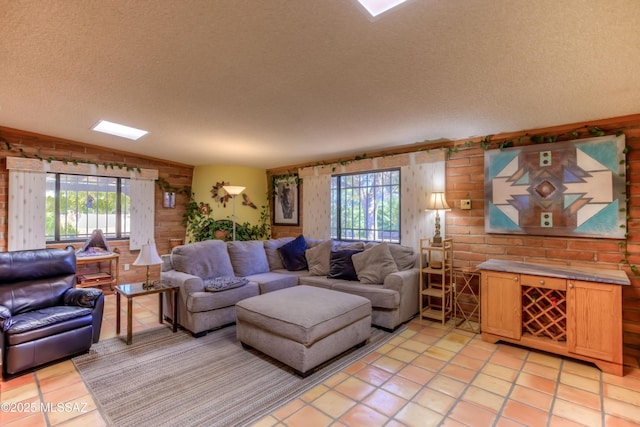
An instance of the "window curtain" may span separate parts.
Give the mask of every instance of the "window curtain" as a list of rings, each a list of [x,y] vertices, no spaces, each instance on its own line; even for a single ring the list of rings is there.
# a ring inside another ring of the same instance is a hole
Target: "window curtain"
[[[46,246],[45,228],[46,194],[46,173],[51,172],[131,178],[131,221],[130,250],[139,250],[142,244],[154,240],[154,221],[155,181],[158,177],[158,171],[151,169],[130,170],[117,168],[108,168],[100,165],[85,163],[74,164],[57,161],[42,161],[37,159],[6,157],[8,171],[9,169],[8,251],[43,248]]]
[[[46,241],[45,236],[46,173],[18,170],[9,170],[8,230],[8,250],[12,251],[45,248]]]
[[[331,175],[310,175],[303,178],[304,191],[303,198],[303,235],[307,237],[319,239],[329,239],[331,235]]]
[[[335,174],[352,173],[381,170],[400,167],[401,171],[401,244],[419,248],[419,239],[432,237],[435,231],[435,212],[425,211],[430,194],[434,191],[445,191],[445,153],[441,150],[430,150],[354,161],[344,165],[324,165],[299,169],[298,173],[303,182],[303,233],[307,238],[328,239],[331,234],[331,176]],[[446,231],[445,227],[444,212],[440,212],[441,222],[441,233],[444,237]]]
[[[401,216],[401,243],[419,249],[419,240],[432,237],[435,232],[435,211],[425,211],[431,193],[435,191],[445,191],[445,164],[444,155],[434,155],[432,156],[421,156],[423,161],[401,167],[401,205],[402,209]],[[446,223],[445,218],[446,212],[440,211],[441,235],[446,237]]]
[[[130,250],[137,250],[141,249],[142,245],[154,240],[154,224],[155,212],[154,208],[155,196],[155,181],[139,179],[132,179],[130,184],[131,190],[131,224],[129,245]]]

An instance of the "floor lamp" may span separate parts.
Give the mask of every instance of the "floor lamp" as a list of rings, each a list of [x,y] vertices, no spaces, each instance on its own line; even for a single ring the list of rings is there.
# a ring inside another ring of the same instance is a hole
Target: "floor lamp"
[[[432,242],[433,246],[442,246],[442,238],[440,234],[440,220],[439,211],[449,211],[450,209],[445,199],[444,192],[433,192],[430,197],[428,205],[426,210],[435,210],[436,213],[435,218],[435,232]]]
[[[223,189],[232,197],[233,201],[232,200],[233,206],[233,241],[237,240],[236,239],[236,197],[244,191],[246,187],[238,186],[223,186]]]

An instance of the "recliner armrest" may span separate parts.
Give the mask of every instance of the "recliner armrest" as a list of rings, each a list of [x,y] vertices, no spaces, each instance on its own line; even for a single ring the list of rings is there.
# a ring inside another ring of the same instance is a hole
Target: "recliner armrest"
[[[95,303],[102,294],[101,290],[93,288],[69,288],[63,295],[63,300],[65,305],[76,306],[91,308],[95,307]]]
[[[0,305],[0,331],[4,332],[5,331],[9,329],[9,328],[13,323],[12,315],[10,311],[6,306]]]

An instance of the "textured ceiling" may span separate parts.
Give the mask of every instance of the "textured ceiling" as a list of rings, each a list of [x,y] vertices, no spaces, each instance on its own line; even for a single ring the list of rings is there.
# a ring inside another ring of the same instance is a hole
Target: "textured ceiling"
[[[413,0],[373,20],[355,0],[36,0],[0,0],[0,125],[195,165],[227,164],[269,168],[357,154],[443,138],[454,139],[640,113],[640,0]],[[148,130],[150,134],[135,142],[89,131],[100,118]]]

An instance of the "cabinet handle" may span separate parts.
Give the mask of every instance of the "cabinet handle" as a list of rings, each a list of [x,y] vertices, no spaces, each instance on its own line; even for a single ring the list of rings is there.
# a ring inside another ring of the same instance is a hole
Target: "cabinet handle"
[[[569,283],[568,286],[568,288],[572,289],[574,288],[574,284],[573,283]]]
[[[519,280],[518,276],[515,276],[514,279],[514,281],[518,281]]]
[[[544,280],[540,280],[539,283],[540,285],[544,285],[545,281]]]

